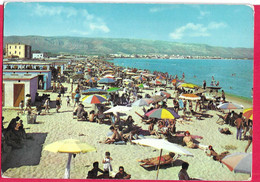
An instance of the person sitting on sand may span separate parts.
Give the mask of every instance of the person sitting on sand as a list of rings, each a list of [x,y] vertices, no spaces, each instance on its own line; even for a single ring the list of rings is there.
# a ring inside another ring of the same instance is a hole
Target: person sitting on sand
[[[208,148],[210,152],[211,153],[207,153],[207,151],[205,152],[207,156],[211,156],[209,157],[213,156],[213,160],[221,162],[221,161],[225,156],[229,154],[229,152],[227,151],[223,152],[220,154],[218,154],[216,153],[211,145],[209,145]]]
[[[99,168],[99,163],[98,162],[94,162],[93,165],[93,169],[88,172],[87,179],[98,179],[99,178],[97,174],[98,174],[98,172],[104,173],[104,171]]]
[[[79,120],[86,120],[88,115],[88,114],[84,109],[84,105],[83,104],[79,104],[74,112],[76,112],[77,118]]]
[[[144,164],[141,164],[142,166],[147,165],[159,165],[159,160],[161,164],[162,163],[166,163],[166,164],[170,162],[172,162],[173,158],[175,155],[175,153],[171,152],[170,153],[165,155],[161,156],[161,159],[160,156],[148,159],[140,160],[137,162],[141,162]]]
[[[117,130],[117,129],[112,126],[109,128],[113,133],[112,136],[107,138],[105,142],[106,144],[110,144],[116,142],[121,141],[120,135],[119,134]]]
[[[115,179],[130,179],[131,177],[131,175],[126,173],[124,170],[124,167],[122,166],[119,167],[119,172],[115,175]]]
[[[183,142],[187,145],[188,148],[196,148],[205,149],[203,148],[199,145],[194,143],[189,131],[186,131],[184,134]]]
[[[95,112],[93,109],[91,112],[90,110],[89,117],[89,121],[92,122],[96,122],[96,117]]]
[[[187,172],[189,165],[187,162],[183,162],[182,164],[182,168],[178,174],[179,180],[198,180],[194,178],[190,178]]]
[[[160,136],[158,132],[154,129],[154,126],[156,122],[153,120],[152,119],[150,126],[149,124],[148,130],[151,136],[152,135]]]

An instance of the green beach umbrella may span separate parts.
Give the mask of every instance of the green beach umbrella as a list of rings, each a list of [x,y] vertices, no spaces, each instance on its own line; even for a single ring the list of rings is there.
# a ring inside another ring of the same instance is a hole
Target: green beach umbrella
[[[110,88],[106,91],[109,92],[115,92],[119,90],[121,90],[121,88],[117,87],[113,87],[111,88]]]

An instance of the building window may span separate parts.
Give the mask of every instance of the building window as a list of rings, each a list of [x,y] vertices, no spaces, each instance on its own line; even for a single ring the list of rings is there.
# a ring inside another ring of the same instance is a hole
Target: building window
[[[16,55],[16,50],[15,53]]]
[[[21,53],[22,52],[19,52],[19,56]]]
[[[11,50],[11,45],[10,48]]]
[[[21,46],[19,46],[19,49],[21,49]]]
[[[18,46],[15,46],[15,50],[17,47]]]
[[[8,53],[11,54],[11,52]]]

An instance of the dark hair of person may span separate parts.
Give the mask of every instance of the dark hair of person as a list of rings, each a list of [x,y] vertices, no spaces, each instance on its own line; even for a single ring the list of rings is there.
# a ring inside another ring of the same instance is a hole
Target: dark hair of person
[[[112,126],[108,129],[112,130],[116,129]]]
[[[96,166],[97,168],[99,164],[100,163],[96,161],[96,162],[93,163],[93,167],[95,168]]]
[[[124,168],[125,167],[121,166],[120,165],[119,170],[122,169],[124,170]]]
[[[189,166],[190,165],[186,162],[183,162],[182,165],[182,169],[186,169],[187,170]]]

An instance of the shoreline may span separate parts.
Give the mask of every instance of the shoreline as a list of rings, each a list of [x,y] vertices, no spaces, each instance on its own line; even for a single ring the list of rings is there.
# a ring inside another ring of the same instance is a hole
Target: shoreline
[[[226,92],[225,93],[226,97],[229,98],[233,99],[234,100],[239,100],[243,102],[250,103],[252,104],[253,100],[252,98],[247,97],[234,94]],[[105,62],[112,63],[116,66],[124,68],[128,68],[130,67],[115,65],[113,61],[115,59],[155,59],[157,58],[115,58],[110,60],[104,60]],[[143,69],[146,70],[150,70],[148,71],[153,72],[149,69]],[[131,69],[133,69],[136,67],[131,67]],[[190,83],[194,84],[195,83],[189,82],[186,83]],[[233,59],[226,59],[229,60],[235,60]],[[140,68],[136,68],[136,69],[141,70]],[[198,85],[200,89],[202,87]],[[245,60],[243,59],[237,59],[240,60]],[[221,60],[223,59],[218,59]]]

